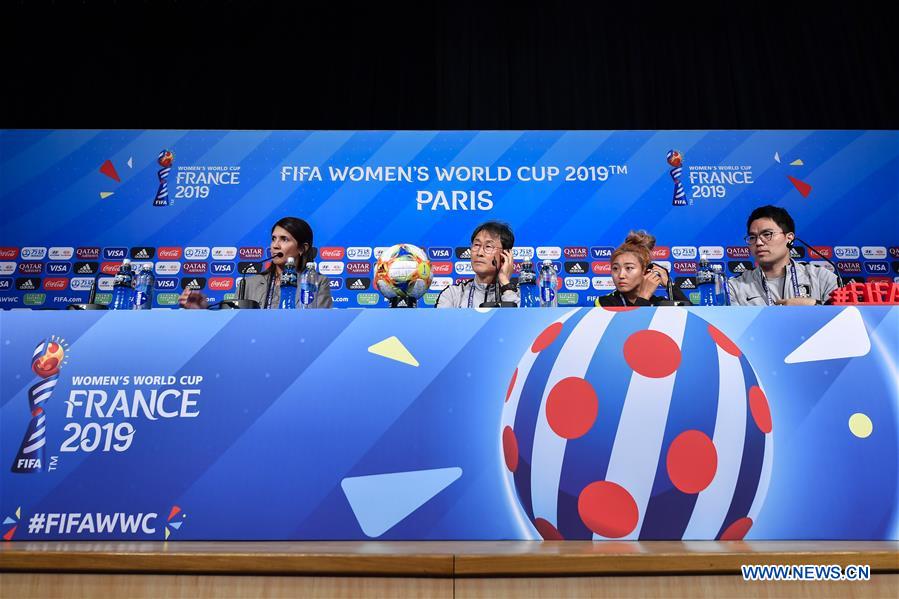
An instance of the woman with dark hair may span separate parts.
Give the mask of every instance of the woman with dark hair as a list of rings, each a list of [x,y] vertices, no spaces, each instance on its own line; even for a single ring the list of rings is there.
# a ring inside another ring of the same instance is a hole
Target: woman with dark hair
[[[644,231],[631,231],[625,240],[613,253],[611,259],[611,271],[616,290],[610,294],[598,298],[595,303],[598,306],[608,307],[625,306],[656,306],[665,299],[654,294],[659,286],[667,286],[668,276],[663,269],[651,263],[651,252],[655,245],[655,237]],[[686,296],[676,287],[674,299],[690,303]]]
[[[306,265],[313,257],[313,232],[308,223],[302,219],[291,217],[284,217],[277,221],[272,228],[271,234],[270,251],[272,257],[269,267],[260,274],[245,278],[245,298],[256,302],[263,308],[277,308],[280,304],[280,283],[282,271],[289,258],[294,258],[298,276],[301,277]],[[327,278],[315,272],[318,289],[310,308],[331,308],[333,303]],[[185,289],[178,301],[182,308],[207,308],[207,299],[200,291]]]

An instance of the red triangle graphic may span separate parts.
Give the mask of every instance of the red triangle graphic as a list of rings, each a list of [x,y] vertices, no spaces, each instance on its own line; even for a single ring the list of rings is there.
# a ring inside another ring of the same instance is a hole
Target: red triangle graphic
[[[806,183],[791,176],[787,177],[796,188],[803,197],[808,197],[812,189],[812,186]]]
[[[120,178],[114,166],[110,160],[106,160],[100,168],[100,172],[105,175],[118,182],[120,182]]]
[[[178,506],[173,506],[167,519],[167,521],[171,521],[181,510],[182,509]]]
[[[11,540],[17,528],[17,525],[11,528],[8,532],[3,535],[3,539],[7,541]]]

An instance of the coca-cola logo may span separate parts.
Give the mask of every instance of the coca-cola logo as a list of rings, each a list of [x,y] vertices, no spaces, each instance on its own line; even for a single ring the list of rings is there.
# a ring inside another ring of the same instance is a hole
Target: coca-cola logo
[[[345,249],[342,247],[323,247],[319,249],[319,255],[322,260],[340,260],[344,259],[345,253]]]
[[[67,288],[69,280],[66,278],[45,278],[43,282],[43,286],[45,290],[51,291],[60,290],[64,290]]]
[[[353,274],[369,274],[371,270],[371,263],[367,262],[349,262],[346,266],[346,272]]]
[[[833,258],[833,248],[829,246],[813,246],[816,251],[810,253],[816,256],[822,256],[829,259]]]
[[[209,279],[208,286],[209,290],[220,291],[227,291],[232,289],[234,284],[234,279],[231,278],[221,277]]]
[[[100,272],[107,275],[113,275],[117,274],[121,266],[122,262],[103,262],[100,267]]]
[[[182,271],[186,274],[205,274],[208,269],[208,264],[205,262],[185,262],[182,266]]]
[[[728,258],[733,259],[747,259],[750,255],[750,251],[748,247],[742,246],[731,246],[727,247],[726,251]]]
[[[592,272],[597,275],[606,275],[611,274],[611,262],[593,262],[591,266]]]
[[[157,255],[159,260],[180,260],[182,256],[182,248],[178,247],[160,247],[157,251]]]
[[[263,248],[259,247],[241,247],[239,250],[239,255],[242,260],[261,260],[264,254],[263,252]]]
[[[0,250],[0,260],[14,260],[18,257],[19,249],[15,247],[2,247]]]
[[[451,262],[431,262],[431,268],[432,274],[436,276],[444,275],[448,275],[452,274],[453,270],[453,266]]]
[[[651,251],[651,255],[653,260],[661,260],[668,259],[671,254],[670,248],[666,246],[657,246]]]

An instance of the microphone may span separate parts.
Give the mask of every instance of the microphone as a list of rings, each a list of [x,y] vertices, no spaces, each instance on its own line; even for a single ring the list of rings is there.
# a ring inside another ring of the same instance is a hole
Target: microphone
[[[834,272],[837,278],[839,287],[843,287],[844,283],[836,264],[832,260],[825,256],[812,246],[794,235],[794,239],[799,242],[804,246],[811,252],[818,256],[824,260],[834,268]]]
[[[96,294],[98,286],[98,280],[101,274],[104,274],[99,269],[93,280],[87,303],[81,303],[69,304],[66,309],[71,310],[106,310],[109,308],[105,305],[96,303]]]
[[[237,299],[225,300],[208,306],[207,309],[259,309],[260,305],[258,301],[246,299],[246,281],[245,277],[240,277],[237,282]],[[269,308],[268,299],[271,293],[271,287],[273,284],[274,274],[273,270],[267,284],[265,293],[264,308]],[[283,257],[283,253],[278,252],[271,255],[269,259]],[[266,260],[263,260],[253,264],[263,265]]]
[[[667,276],[666,292],[667,296],[667,300],[659,304],[663,306],[684,306],[688,304],[681,300],[676,300],[674,297],[674,291],[673,280],[671,276],[670,271],[663,266],[657,263],[651,262],[651,266],[659,268],[665,272]]]

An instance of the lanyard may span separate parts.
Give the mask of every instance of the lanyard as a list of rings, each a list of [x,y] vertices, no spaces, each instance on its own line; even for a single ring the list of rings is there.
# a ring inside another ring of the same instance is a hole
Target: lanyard
[[[274,286],[275,288],[274,277],[275,271],[273,267],[272,270],[269,274],[269,279],[268,292],[266,304],[264,308],[268,309],[272,309],[273,298],[274,294]]]
[[[787,269],[791,282],[793,290],[793,293],[792,297],[801,297],[796,270],[795,262],[791,259]],[[773,305],[774,301],[764,273],[760,270],[762,286],[765,294],[766,305]],[[786,274],[785,276],[782,289],[782,300],[786,300]]]
[[[468,297],[468,308],[473,308],[473,298],[476,285],[472,281]],[[486,285],[484,293],[484,303],[486,303],[490,286]]]

